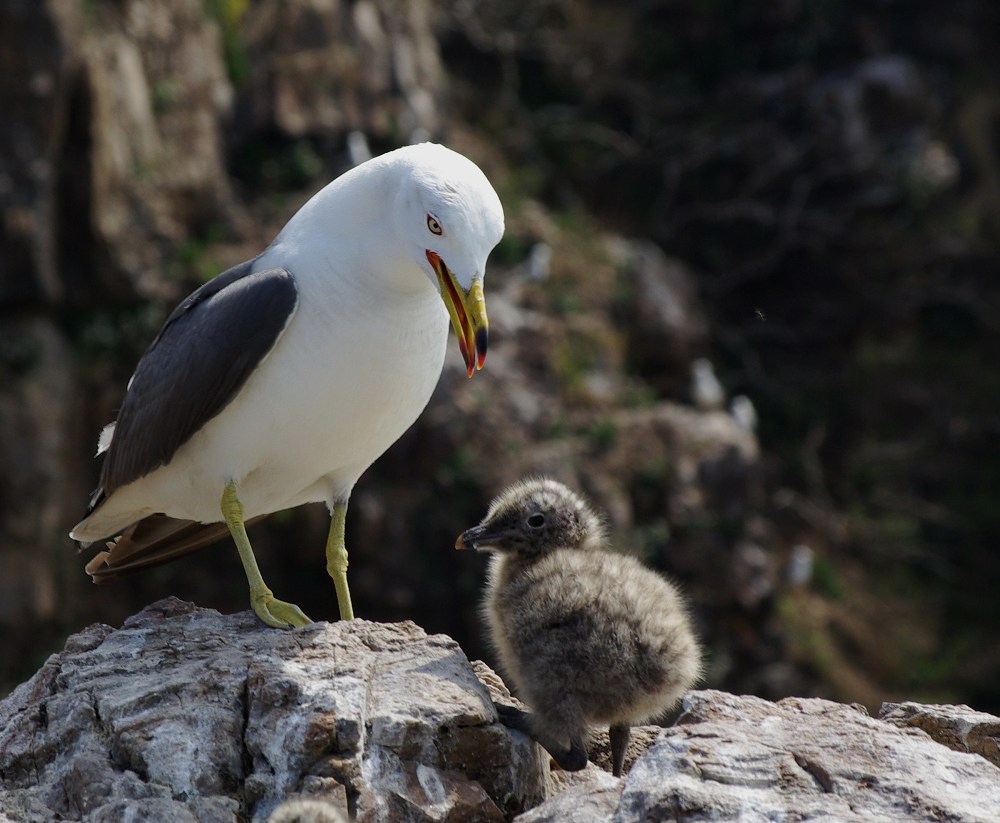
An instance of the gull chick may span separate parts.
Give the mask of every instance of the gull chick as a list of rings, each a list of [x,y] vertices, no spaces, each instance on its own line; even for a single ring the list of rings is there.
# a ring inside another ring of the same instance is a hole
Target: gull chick
[[[455,548],[492,552],[483,613],[503,670],[512,681],[518,696],[534,710],[531,714],[509,707],[497,706],[504,724],[525,732],[543,746],[563,769],[578,770],[587,765],[586,737],[589,725],[608,724],[614,775],[620,776],[631,727],[667,712],[701,675],[701,654],[683,598],[675,586],[631,557],[606,551],[603,524],[588,503],[565,486],[551,479],[531,479],[513,484],[493,501],[483,522],[459,535]]]

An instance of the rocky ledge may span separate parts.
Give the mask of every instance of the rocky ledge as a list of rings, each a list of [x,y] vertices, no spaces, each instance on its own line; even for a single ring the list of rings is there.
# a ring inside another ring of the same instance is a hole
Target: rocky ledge
[[[637,729],[626,776],[619,781],[593,763],[578,775],[553,772],[543,751],[498,723],[492,702],[511,699],[499,678],[482,663],[471,663],[451,638],[427,634],[414,624],[318,623],[288,633],[264,628],[248,613],[227,616],[170,598],[144,609],[118,629],[96,624],[76,635],[0,705],[0,821],[266,821],[280,803],[293,798],[319,798],[359,821],[491,821],[804,820],[913,820],[996,821],[1000,816],[1000,719],[958,706],[885,705],[877,720],[861,709],[816,699],[789,698],[776,703],[712,691],[691,692],[674,727]],[[601,764],[607,742],[597,735],[591,757]]]

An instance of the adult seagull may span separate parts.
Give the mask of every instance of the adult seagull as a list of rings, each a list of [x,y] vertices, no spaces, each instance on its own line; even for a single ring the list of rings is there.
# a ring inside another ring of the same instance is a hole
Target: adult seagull
[[[103,429],[97,451],[106,457],[85,518],[70,532],[83,545],[111,539],[86,568],[98,584],[215,543],[228,529],[238,549],[249,582],[252,607],[263,622],[276,627],[303,625],[310,620],[296,605],[276,599],[262,580],[244,524],[273,512],[311,502],[325,501],[333,515],[326,547],[327,569],[334,581],[342,620],[353,616],[348,586],[344,526],[349,496],[360,475],[414,422],[431,396],[444,364],[449,314],[470,378],[486,357],[487,327],[483,283],[486,259],[504,232],[500,199],[480,169],[467,158],[440,145],[426,143],[399,149],[363,163],[328,184],[297,212],[263,253],[222,273],[192,293],[170,315],[131,377],[116,421]]]

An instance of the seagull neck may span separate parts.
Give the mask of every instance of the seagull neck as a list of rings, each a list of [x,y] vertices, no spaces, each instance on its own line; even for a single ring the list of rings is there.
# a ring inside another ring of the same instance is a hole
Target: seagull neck
[[[372,228],[384,220],[382,204],[390,197],[385,174],[376,173],[361,175],[358,169],[353,169],[333,181],[313,196],[293,217],[279,235],[279,239],[287,238],[299,242],[327,242],[342,246],[342,254],[378,232],[372,232]]]
[[[351,170],[335,180],[306,203],[280,233],[274,245],[282,248],[282,258],[308,268],[311,276],[338,281],[340,293],[363,292],[370,298],[374,292],[407,297],[432,291],[434,287],[412,259],[405,245],[396,241],[396,226],[392,216],[394,189],[390,163],[359,173],[360,169]]]

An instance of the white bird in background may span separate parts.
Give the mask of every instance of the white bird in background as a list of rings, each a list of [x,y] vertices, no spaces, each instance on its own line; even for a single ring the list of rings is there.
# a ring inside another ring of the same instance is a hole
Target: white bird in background
[[[200,287],[175,309],[139,363],[129,383],[117,420],[102,432],[98,453],[106,453],[99,484],[85,517],[70,534],[85,545],[117,536],[86,567],[97,583],[209,546],[230,531],[248,577],[253,608],[264,623],[280,627],[310,622],[296,605],[275,599],[262,578],[245,531],[245,523],[271,513],[310,502],[326,502],[333,516],[325,552],[343,620],[353,616],[346,576],[344,525],[349,496],[360,475],[413,423],[428,401],[444,366],[449,314],[470,376],[486,357],[487,331],[483,281],[487,257],[504,232],[500,199],[480,169],[466,158],[440,145],[422,144],[396,150],[356,166],[320,191],[299,210],[262,254],[227,271]]]
[[[753,433],[757,430],[759,419],[756,409],[752,401],[745,395],[736,395],[731,401],[729,409],[734,422],[741,428],[748,432]]]
[[[725,391],[716,376],[711,361],[706,358],[698,358],[692,362],[691,371],[691,393],[695,406],[702,411],[711,411],[721,409],[725,402]]]
[[[526,276],[528,280],[538,282],[543,282],[548,279],[551,271],[552,253],[552,248],[548,243],[542,242],[536,242],[531,249],[527,261],[527,272]]]
[[[353,130],[347,134],[346,144],[349,162],[353,166],[359,165],[371,159],[372,155],[366,135],[361,130]]]

